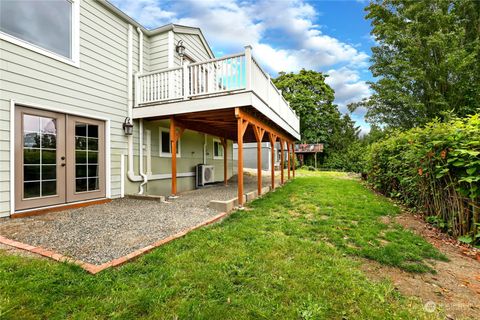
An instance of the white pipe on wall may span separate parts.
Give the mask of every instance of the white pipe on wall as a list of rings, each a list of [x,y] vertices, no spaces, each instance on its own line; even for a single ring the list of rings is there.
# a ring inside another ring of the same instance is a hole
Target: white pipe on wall
[[[133,116],[133,28],[130,24],[128,27],[128,44],[127,67],[127,114],[131,121]],[[133,164],[133,135],[129,135],[127,139],[128,139],[128,165],[127,176],[131,181],[136,182],[143,181],[142,177],[134,175]]]
[[[139,194],[144,194],[144,185],[146,185],[148,181],[148,177],[144,172],[144,164],[143,149],[144,145],[143,144],[144,134],[143,119],[140,119],[139,145],[139,173],[143,179],[143,181],[140,185],[139,190]],[[143,34],[140,28],[137,28],[138,36],[139,55],[138,58],[138,73],[141,74],[143,73]],[[136,91],[139,92],[139,90]]]
[[[150,180],[164,180],[173,178],[171,174],[151,174],[151,135],[149,130],[147,130],[147,166],[148,174],[143,173],[143,119],[140,120],[139,137],[139,151],[140,159],[139,163],[140,175],[134,175],[133,154],[133,135],[128,136],[128,163],[127,176],[130,181],[135,182],[143,182],[140,186],[139,194],[143,194],[143,186]],[[127,74],[127,115],[131,120],[133,116],[133,57],[133,28],[130,24],[128,27],[128,41]],[[138,29],[139,35],[139,72],[142,72],[143,68],[143,33]],[[182,173],[177,173],[177,177],[191,177],[195,176],[195,172],[186,172]],[[124,155],[120,158],[124,160]],[[120,188],[124,190],[124,185]]]
[[[121,171],[120,180],[120,196],[122,199],[125,195],[125,177],[124,179],[125,171],[125,156],[122,152],[120,160],[120,173]]]
[[[144,192],[144,185],[146,185],[148,181],[148,178],[143,169],[144,165],[143,148],[144,128],[143,123],[143,119],[140,119],[139,122],[139,169],[139,173],[143,179],[143,181],[140,185],[139,190],[139,194],[143,194]]]
[[[146,134],[146,157],[147,157],[146,161],[147,173],[146,171],[147,176],[151,176],[152,175],[151,158],[151,131],[149,130],[145,130]]]
[[[142,174],[144,165],[143,146],[144,130],[144,126],[143,119],[139,119],[139,169],[140,175]]]

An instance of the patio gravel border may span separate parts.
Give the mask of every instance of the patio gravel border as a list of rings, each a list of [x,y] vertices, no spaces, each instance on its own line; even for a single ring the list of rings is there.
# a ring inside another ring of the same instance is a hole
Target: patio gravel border
[[[50,250],[45,249],[41,247],[37,247],[0,236],[0,243],[36,254],[61,262],[66,262],[76,264],[91,274],[96,274],[108,268],[119,266],[140,256],[156,248],[182,237],[191,231],[211,224],[219,221],[228,216],[232,212],[222,212],[212,218],[194,226],[185,229],[163,239],[157,241],[152,244],[134,251],[126,255],[107,262],[100,265],[96,265],[67,257],[63,255]]]
[[[86,271],[93,275],[111,267],[119,266],[155,249],[174,240],[182,237],[191,231],[192,231],[219,221],[230,215],[232,213],[236,211],[231,208],[230,210],[222,212],[214,216],[207,220],[203,221],[198,224],[191,227],[188,227],[174,234],[154,242],[144,247],[135,250],[125,255],[97,265],[63,255],[55,251],[46,249],[40,246],[35,246],[8,238],[0,235],[0,243],[14,248],[22,250],[60,262],[65,262],[74,264],[79,266]],[[252,191],[249,198],[246,193],[244,196],[248,202],[249,202],[257,197],[252,195],[257,191]],[[282,184],[278,184],[275,189],[282,187],[291,180],[287,180]],[[264,187],[265,193],[262,192],[262,196],[271,191],[269,187]],[[238,199],[236,198],[230,200],[234,200]]]

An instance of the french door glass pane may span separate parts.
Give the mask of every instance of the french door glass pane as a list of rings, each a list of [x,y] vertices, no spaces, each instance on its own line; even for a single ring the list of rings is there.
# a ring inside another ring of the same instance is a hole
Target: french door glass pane
[[[98,173],[99,169],[98,160],[98,135],[99,129],[97,125],[82,123],[76,123],[75,128],[75,178],[76,192],[94,191],[99,189]]]
[[[48,181],[43,181],[42,184],[42,194],[43,196],[47,196],[56,195],[56,180],[52,180]]]
[[[39,165],[40,163],[40,157],[41,153],[40,149],[29,149],[25,148],[24,151],[24,164],[35,164]]]
[[[30,115],[23,115],[23,178],[24,198],[30,198],[57,195],[56,172],[56,157],[57,147],[56,134],[57,130],[56,119],[52,118]]]
[[[24,198],[29,198],[40,197],[40,182],[25,182],[24,185]]]

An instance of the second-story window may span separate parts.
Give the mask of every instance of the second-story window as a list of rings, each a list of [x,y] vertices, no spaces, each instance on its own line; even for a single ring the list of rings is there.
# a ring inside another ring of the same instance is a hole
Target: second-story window
[[[7,40],[20,40],[20,46],[23,42],[27,46],[32,45],[33,49],[37,48],[71,60],[75,60],[74,32],[76,17],[75,5],[73,0],[37,0],[33,1],[23,0],[0,0],[0,33],[7,37]]]

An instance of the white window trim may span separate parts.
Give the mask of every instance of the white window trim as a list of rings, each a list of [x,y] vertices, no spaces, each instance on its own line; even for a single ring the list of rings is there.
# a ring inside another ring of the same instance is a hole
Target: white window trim
[[[0,39],[4,40],[27,49],[59,61],[80,68],[80,45],[79,47],[80,39],[80,0],[66,0],[72,2],[72,40],[71,47],[72,57],[71,59],[34,44],[11,35],[4,32],[0,31]]]
[[[213,159],[216,160],[224,159],[225,153],[225,151],[222,144],[221,145],[221,140],[217,138],[213,138],[212,151]],[[223,155],[221,156],[215,156],[215,142],[218,142],[222,148],[223,150]]]
[[[163,152],[162,147],[162,132],[165,132],[169,134],[170,136],[170,132],[169,128],[159,127],[159,156],[162,157],[170,157],[171,159],[172,155],[171,152]],[[178,139],[177,158],[179,158],[181,157],[181,138]]]

